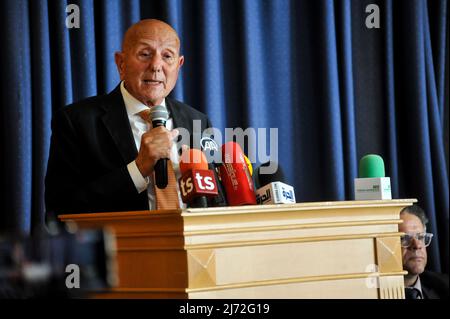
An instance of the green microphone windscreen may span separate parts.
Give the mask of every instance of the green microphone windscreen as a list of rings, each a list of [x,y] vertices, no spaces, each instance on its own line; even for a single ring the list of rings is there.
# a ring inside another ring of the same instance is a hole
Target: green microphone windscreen
[[[361,158],[359,165],[359,178],[372,178],[385,177],[385,173],[384,162],[381,156],[374,154],[368,154]]]

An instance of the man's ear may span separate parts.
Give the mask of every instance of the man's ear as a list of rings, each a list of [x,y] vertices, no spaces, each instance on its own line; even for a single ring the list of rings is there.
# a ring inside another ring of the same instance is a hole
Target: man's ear
[[[124,61],[125,61],[123,52],[115,52],[115,61],[119,74],[121,82],[123,79],[124,81],[124,68],[125,70]]]
[[[184,56],[180,56],[179,61],[179,67],[181,67],[184,63]]]

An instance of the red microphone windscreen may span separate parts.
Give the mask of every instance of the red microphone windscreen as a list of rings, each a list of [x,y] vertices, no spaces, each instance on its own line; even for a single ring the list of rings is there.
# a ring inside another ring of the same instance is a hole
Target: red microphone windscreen
[[[246,163],[245,158],[245,156],[240,145],[234,142],[228,142],[222,145],[222,150],[223,162],[226,163]]]
[[[248,204],[252,205],[256,204],[256,200],[255,191],[252,178],[245,160],[244,154],[239,144],[232,142],[228,142],[222,146],[222,151],[223,163],[220,167],[220,173],[223,185],[226,191],[227,199],[230,206],[248,205]]]
[[[193,169],[198,170],[208,170],[208,163],[205,154],[201,151],[197,149],[191,149],[183,151],[180,160],[180,170],[182,175],[188,171]]]

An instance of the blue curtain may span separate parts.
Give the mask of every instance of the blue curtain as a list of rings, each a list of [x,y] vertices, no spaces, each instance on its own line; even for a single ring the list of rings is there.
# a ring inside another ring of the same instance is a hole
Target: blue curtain
[[[448,272],[449,227],[448,150],[448,56],[449,52],[448,5],[446,0],[365,1],[331,0],[310,1],[292,0],[164,0],[160,1],[118,0],[2,0],[0,4],[1,149],[1,205],[0,228],[2,232],[30,232],[44,223],[43,187],[51,133],[50,124],[53,112],[62,106],[89,96],[107,93],[118,84],[119,79],[114,60],[114,52],[120,50],[123,33],[131,24],[143,18],[157,18],[167,21],[179,32],[186,61],[172,95],[209,115],[214,125],[222,130],[228,127],[278,128],[279,160],[289,183],[295,186],[297,201],[353,200],[353,179],[357,176],[358,159],[366,153],[379,153],[385,160],[387,175],[391,177],[394,198],[417,198],[430,217],[430,230],[437,238],[429,248],[429,265],[431,269]],[[371,3],[379,6],[381,28],[366,28],[366,7]],[[80,28],[66,29],[67,5],[74,3],[80,8]]]

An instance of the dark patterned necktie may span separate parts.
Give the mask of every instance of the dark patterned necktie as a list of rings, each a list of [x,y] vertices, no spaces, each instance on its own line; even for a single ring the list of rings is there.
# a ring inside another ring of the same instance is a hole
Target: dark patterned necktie
[[[406,289],[405,287],[405,299],[421,299],[420,296],[420,291],[416,288],[411,288],[407,287]]]

